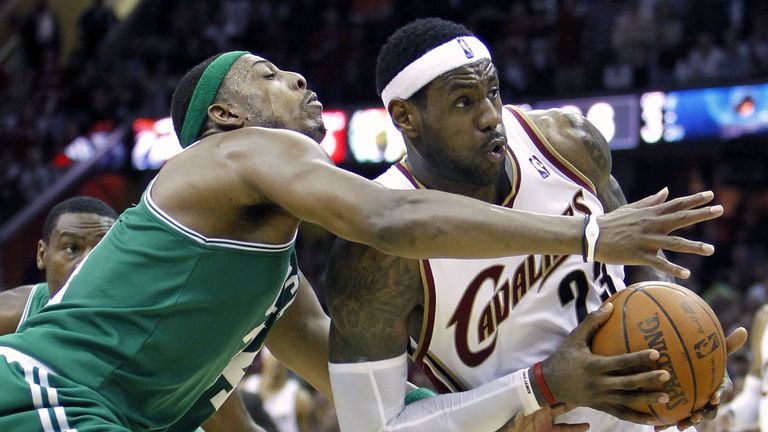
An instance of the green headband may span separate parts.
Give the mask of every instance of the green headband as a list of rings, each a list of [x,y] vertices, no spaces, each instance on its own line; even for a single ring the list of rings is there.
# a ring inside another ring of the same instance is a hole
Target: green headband
[[[224,78],[236,60],[249,52],[245,51],[232,51],[220,55],[206,68],[196,86],[186,112],[181,132],[180,142],[182,147],[185,148],[196,141],[204,124],[207,117],[207,112],[209,107],[213,102]]]

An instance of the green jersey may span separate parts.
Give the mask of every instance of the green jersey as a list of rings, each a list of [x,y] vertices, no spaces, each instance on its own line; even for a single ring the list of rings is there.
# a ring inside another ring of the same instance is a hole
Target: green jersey
[[[59,374],[104,396],[116,413],[124,417],[132,430],[164,429],[184,418],[192,419],[183,427],[191,431],[224,402],[255,357],[268,331],[294,299],[299,283],[294,241],[279,245],[254,244],[225,239],[207,238],[178,223],[153,203],[150,196],[151,185],[138,205],[124,212],[103,239],[76,270],[72,277],[38,314],[30,317],[21,325],[18,333],[0,338],[0,345],[16,349],[38,360]]]
[[[26,304],[19,323],[19,327],[27,318],[36,314],[44,307],[50,298],[50,294],[47,282],[35,284],[32,290]]]

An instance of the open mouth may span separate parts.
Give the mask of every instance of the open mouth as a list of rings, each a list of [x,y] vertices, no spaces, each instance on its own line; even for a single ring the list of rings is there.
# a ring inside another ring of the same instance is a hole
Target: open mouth
[[[505,141],[502,137],[491,141],[492,146],[487,152],[488,158],[495,162],[502,160],[505,156]]]
[[[323,106],[319,101],[316,94],[312,91],[307,98],[306,101],[306,105],[316,107],[322,110]]]

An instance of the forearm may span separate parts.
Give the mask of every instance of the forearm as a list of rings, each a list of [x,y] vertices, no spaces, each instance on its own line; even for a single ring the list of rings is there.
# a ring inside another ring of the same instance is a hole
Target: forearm
[[[332,400],[331,389],[327,370],[328,356],[328,340],[330,319],[322,310],[313,289],[302,274],[300,278],[299,291],[294,302],[275,326],[267,337],[265,344],[276,358],[287,367],[296,373],[326,397]]]
[[[423,191],[418,197],[411,194],[403,195],[391,211],[381,215],[382,220],[377,223],[376,242],[373,246],[389,254],[410,258],[441,257],[485,258],[535,253],[551,255],[581,255],[581,241],[583,229],[583,217],[546,215],[510,209],[498,206],[491,206],[483,202],[437,191]]]
[[[500,378],[468,391],[460,393],[440,395],[423,399],[408,405],[404,405],[407,369],[405,356],[375,362],[357,363],[330,363],[331,378],[339,421],[342,432],[353,431],[382,431],[413,432],[425,430],[495,432],[519,411],[532,412],[539,407],[531,400],[530,387],[525,385],[521,371]]]

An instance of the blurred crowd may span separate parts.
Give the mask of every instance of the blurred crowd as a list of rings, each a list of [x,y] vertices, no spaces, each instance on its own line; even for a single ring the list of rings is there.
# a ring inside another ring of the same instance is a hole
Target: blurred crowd
[[[484,1],[446,0],[423,2],[396,0],[221,0],[175,0],[140,2],[132,16],[121,23],[106,3],[97,0],[78,18],[78,46],[66,56],[62,55],[60,22],[48,1],[40,0],[29,13],[11,16],[10,25],[18,38],[24,79],[12,82],[3,69],[0,84],[5,103],[0,108],[0,224],[52,185],[77,157],[65,152],[65,147],[79,137],[130,122],[134,117],[166,117],[176,80],[191,66],[220,51],[244,48],[263,55],[282,68],[302,72],[326,106],[378,105],[373,78],[376,56],[387,35],[406,22],[420,16],[441,16],[464,23],[489,43],[501,80],[506,101],[531,98],[740,83],[768,78],[768,3],[756,0],[488,0]],[[749,324],[753,312],[768,300],[768,233],[761,225],[768,215],[768,176],[746,156],[725,160],[713,155],[699,157],[694,150],[668,161],[646,156],[645,166],[634,157],[618,157],[613,161],[629,199],[637,199],[661,185],[670,184],[674,196],[712,187],[727,213],[719,222],[705,224],[692,236],[718,245],[714,258],[677,257],[694,270],[692,279],[682,282],[709,300],[726,329]],[[304,226],[298,247],[302,269],[323,299],[324,260],[333,238],[319,228]],[[731,365],[737,377],[747,362],[750,353],[746,349]],[[669,177],[645,175],[666,163]],[[127,175],[128,166],[112,168]]]
[[[5,143],[0,149],[0,222],[5,220],[54,181],[71,159],[62,153],[66,145],[95,128],[122,124],[137,116],[158,117],[167,115],[175,82],[189,67],[220,51],[245,48],[264,55],[283,68],[302,72],[327,107],[378,102],[374,90],[374,68],[377,52],[387,35],[406,22],[420,16],[441,16],[464,23],[490,44],[502,81],[503,97],[508,101],[566,95],[741,82],[768,76],[768,26],[768,4],[755,0],[508,0],[415,2],[398,0],[270,0],[255,2],[250,0],[141,2],[130,18],[120,23],[104,0],[97,0],[77,19],[78,46],[64,58],[62,53],[59,21],[48,0],[41,0],[25,15],[11,15],[10,25],[19,37],[24,79],[10,87],[7,75],[0,79],[0,90],[6,101],[0,109],[0,132]]]

